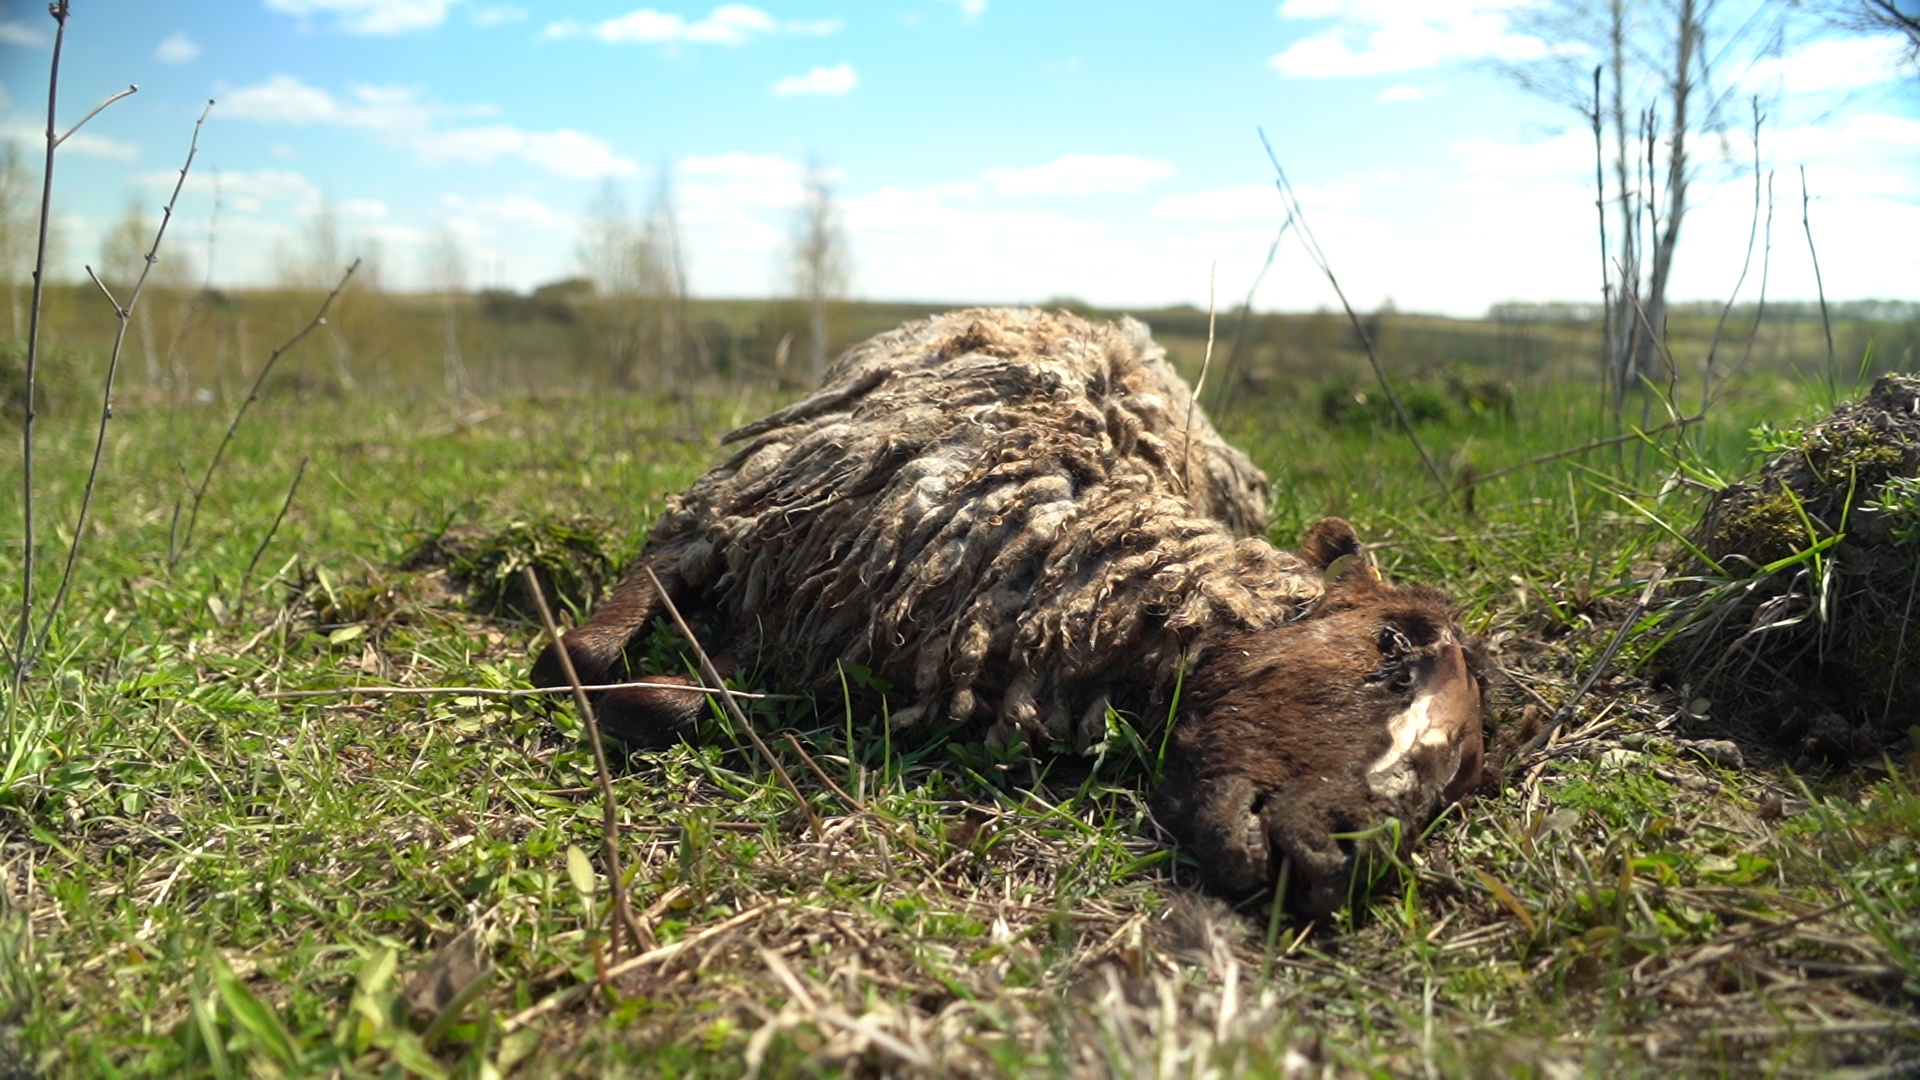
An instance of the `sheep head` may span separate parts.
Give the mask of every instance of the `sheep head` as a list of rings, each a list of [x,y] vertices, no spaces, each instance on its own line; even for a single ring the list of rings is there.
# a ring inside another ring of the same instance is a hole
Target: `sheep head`
[[[1159,801],[1162,817],[1200,866],[1210,889],[1238,896],[1275,884],[1284,871],[1289,904],[1307,917],[1327,915],[1346,904],[1356,863],[1356,844],[1346,837],[1398,820],[1408,841],[1444,807],[1478,785],[1484,758],[1485,684],[1478,648],[1453,619],[1445,597],[1431,589],[1390,587],[1375,576],[1349,524],[1330,518],[1311,529],[1300,555],[1327,576],[1325,593],[1305,616],[1275,627],[1241,633],[1220,641],[1191,675]]]

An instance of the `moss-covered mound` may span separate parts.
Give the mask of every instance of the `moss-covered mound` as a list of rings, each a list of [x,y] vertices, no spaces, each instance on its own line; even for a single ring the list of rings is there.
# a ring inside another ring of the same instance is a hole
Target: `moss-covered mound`
[[[1680,678],[1701,691],[1774,725],[1783,736],[1801,739],[1808,724],[1843,719],[1857,732],[1840,750],[1867,750],[1875,732],[1892,734],[1920,721],[1920,559],[1920,376],[1882,376],[1863,399],[1843,404],[1817,424],[1771,438],[1774,451],[1754,477],[1715,493],[1695,539],[1699,549],[1691,569],[1702,584],[1673,608],[1677,630],[1662,651]]]

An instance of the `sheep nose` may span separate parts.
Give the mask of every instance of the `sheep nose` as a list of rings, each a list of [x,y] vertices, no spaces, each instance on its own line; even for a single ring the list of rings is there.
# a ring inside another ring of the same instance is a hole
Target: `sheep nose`
[[[1373,797],[1419,817],[1450,797],[1463,773],[1478,774],[1481,703],[1478,685],[1468,667],[1463,649],[1450,633],[1415,664],[1411,702],[1387,719],[1388,748],[1366,768],[1365,779]]]

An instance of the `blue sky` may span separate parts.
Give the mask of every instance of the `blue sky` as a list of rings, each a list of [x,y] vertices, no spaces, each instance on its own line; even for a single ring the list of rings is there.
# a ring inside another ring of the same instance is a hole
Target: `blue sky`
[[[874,299],[1017,302],[1071,295],[1111,306],[1205,303],[1214,262],[1223,306],[1243,296],[1282,217],[1255,129],[1264,126],[1292,176],[1320,239],[1356,303],[1472,315],[1504,300],[1590,299],[1597,292],[1590,135],[1574,110],[1524,94],[1490,65],[1570,49],[1522,31],[1524,0],[1316,0],[1197,4],[995,0],[519,4],[496,0],[75,0],[63,67],[64,123],[129,81],[141,86],[61,150],[57,210],[68,278],[99,258],[101,233],[134,201],[158,210],[204,100],[217,98],[169,251],[203,273],[216,180],[220,198],[212,277],[229,288],[272,281],[276,251],[294,245],[324,199],[354,248],[377,249],[389,287],[421,287],[432,237],[445,229],[466,252],[470,284],[525,288],[574,273],[579,217],[609,180],[638,208],[670,177],[696,295],[762,295],[783,288],[782,256],[807,162],[830,169],[853,252],[853,293]],[[1920,82],[1896,69],[1894,43],[1806,32],[1731,76],[1768,109],[1761,153],[1777,174],[1772,297],[1811,297],[1813,275],[1799,227],[1797,167],[1806,165],[1829,296],[1916,298],[1920,282]],[[1738,275],[1753,203],[1747,135],[1700,133],[1703,150],[1673,292],[1681,298],[1722,298]],[[0,0],[0,131],[37,157],[52,23],[42,3]],[[1257,304],[1300,311],[1333,302],[1297,246],[1287,243]]]

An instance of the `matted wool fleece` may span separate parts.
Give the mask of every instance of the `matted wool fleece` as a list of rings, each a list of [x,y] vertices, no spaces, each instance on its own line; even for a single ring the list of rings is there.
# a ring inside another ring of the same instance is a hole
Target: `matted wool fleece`
[[[1323,589],[1322,575],[1260,537],[1267,517],[1268,481],[1246,455],[1222,441],[1143,324],[1129,318],[1098,327],[1067,313],[967,310],[909,324],[840,356],[814,395],[726,437],[740,449],[683,494],[670,499],[647,548],[693,590],[710,592],[730,625],[767,628],[748,652],[780,677],[836,689],[840,663],[864,664],[912,703],[893,715],[897,725],[942,718],[989,723],[1002,742],[1018,730],[1047,743],[1088,745],[1104,735],[1107,704],[1136,708],[1166,699],[1177,677],[1222,632],[1267,627],[1298,616]]]

